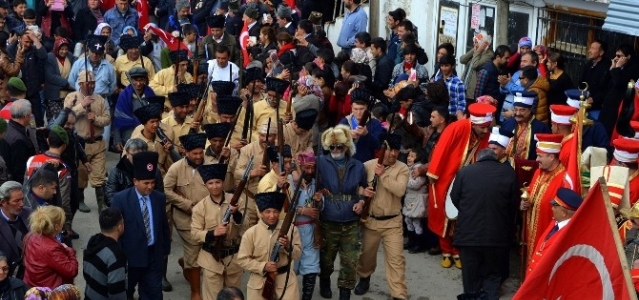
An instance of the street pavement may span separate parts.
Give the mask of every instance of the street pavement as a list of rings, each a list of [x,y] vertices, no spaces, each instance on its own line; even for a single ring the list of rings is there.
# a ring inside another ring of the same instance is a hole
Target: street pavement
[[[426,253],[416,254],[409,254],[406,250],[406,278],[409,294],[408,299],[417,300],[439,300],[454,299],[463,292],[461,270],[454,268],[444,269],[439,265],[441,256],[430,256]],[[91,213],[82,213],[78,211],[74,219],[73,228],[80,236],[80,240],[75,240],[73,246],[77,253],[80,269],[75,281],[83,292],[85,283],[82,273],[83,250],[90,236],[99,232],[97,205],[95,199],[95,194],[92,188],[85,189],[86,204],[92,209]],[[171,300],[184,300],[190,298],[190,288],[183,276],[177,261],[182,255],[182,247],[179,236],[173,231],[173,240],[169,262],[167,277],[173,285],[173,291],[164,293],[164,299]],[[358,300],[372,300],[391,299],[385,275],[382,247],[380,246],[377,257],[377,268],[371,279],[371,287],[368,293],[362,296],[352,295],[351,299]],[[511,299],[519,285],[518,274],[518,255],[513,251],[511,255],[511,278],[506,281],[503,288],[504,295],[500,299]],[[336,285],[339,268],[339,257],[335,265],[335,272],[332,277],[333,289],[333,299],[338,299],[339,292]],[[113,153],[107,153],[107,171],[116,166],[119,155]],[[245,291],[249,273],[245,273],[243,283],[240,288]],[[319,283],[315,290],[314,299],[323,299],[319,294]],[[301,276],[298,276],[299,285],[301,288]]]

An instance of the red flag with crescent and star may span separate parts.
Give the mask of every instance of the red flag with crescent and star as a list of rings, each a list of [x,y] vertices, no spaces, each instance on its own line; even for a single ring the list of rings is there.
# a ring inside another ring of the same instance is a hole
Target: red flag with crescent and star
[[[250,61],[249,60],[248,47],[249,37],[248,28],[248,24],[245,20],[240,36],[240,42],[243,59],[243,68],[247,67]]]
[[[148,12],[149,8],[148,1],[146,0],[137,0],[136,3],[136,9],[138,13],[139,20],[138,21],[138,27],[141,31],[150,21]]]
[[[582,190],[581,173],[580,169],[581,163],[581,145],[582,141],[583,119],[583,113],[580,109],[575,116],[577,116],[573,130],[572,138],[569,144],[570,150],[568,164],[565,166],[566,170],[564,183],[564,187],[568,188],[574,191],[579,195],[583,195]]]
[[[192,57],[191,51],[184,44],[180,45],[179,39],[175,37],[171,34],[159,28],[147,24],[144,29],[144,30],[153,32],[155,34],[165,43],[167,47],[170,51],[174,51],[178,50],[178,45],[180,50],[186,50],[188,53],[188,57]]]
[[[540,247],[534,251],[541,251],[542,255],[537,265],[527,276],[523,284],[512,299],[516,300],[545,299],[549,300],[566,299],[614,299],[618,300],[637,299],[630,277],[629,267],[626,261],[620,238],[615,228],[614,218],[608,195],[607,188],[603,192],[601,182],[598,180],[567,225],[557,232],[551,239],[555,239],[550,246],[544,249]]]

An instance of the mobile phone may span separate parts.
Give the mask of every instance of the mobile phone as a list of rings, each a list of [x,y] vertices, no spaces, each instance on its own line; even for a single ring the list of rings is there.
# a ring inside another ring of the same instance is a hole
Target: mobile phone
[[[266,21],[264,22],[268,21],[268,18],[269,14],[267,13],[263,13],[263,21]]]
[[[256,42],[257,38],[254,36],[249,36],[249,40],[252,44],[256,44]]]

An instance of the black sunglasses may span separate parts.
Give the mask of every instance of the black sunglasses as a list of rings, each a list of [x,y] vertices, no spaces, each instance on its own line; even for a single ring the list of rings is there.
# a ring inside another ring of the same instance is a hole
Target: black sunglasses
[[[341,150],[345,147],[344,146],[343,144],[338,144],[336,145],[330,145],[329,148],[331,150],[336,150],[334,149]]]

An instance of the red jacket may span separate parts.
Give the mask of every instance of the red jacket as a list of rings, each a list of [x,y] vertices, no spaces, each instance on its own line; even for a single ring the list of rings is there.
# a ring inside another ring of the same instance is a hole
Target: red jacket
[[[330,116],[334,116],[338,123],[345,117],[351,113],[351,104],[350,95],[347,94],[343,101],[338,99],[335,95],[332,95],[329,101],[328,106],[328,112]]]
[[[26,248],[24,261],[25,267],[24,281],[28,286],[37,287],[47,287],[53,289],[63,284],[72,284],[74,279],[78,273],[78,263],[75,252],[72,248],[66,248],[59,242],[52,237],[45,236],[33,233],[25,236],[24,243]]]

